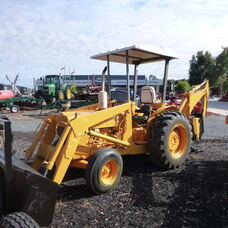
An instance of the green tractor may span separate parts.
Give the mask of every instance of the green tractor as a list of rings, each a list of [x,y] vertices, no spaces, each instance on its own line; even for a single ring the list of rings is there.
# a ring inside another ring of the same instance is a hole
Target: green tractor
[[[40,90],[36,91],[35,96],[35,98],[39,99],[40,98],[44,98],[47,104],[48,103],[49,104],[54,102],[56,100],[69,100],[73,97],[77,90],[76,85],[68,85],[65,83],[64,82],[63,77],[60,75],[46,75],[43,79],[42,77],[43,83],[43,90]]]

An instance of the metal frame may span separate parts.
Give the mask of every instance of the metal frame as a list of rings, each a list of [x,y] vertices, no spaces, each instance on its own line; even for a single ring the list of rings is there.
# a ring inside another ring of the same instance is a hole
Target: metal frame
[[[137,91],[138,77],[138,70],[137,69],[138,65],[135,64],[134,71],[134,88],[133,95],[134,99],[133,97],[134,101],[135,103],[136,101],[136,95]]]
[[[11,126],[11,122],[9,120],[1,119],[0,118],[0,123],[5,126],[3,127],[4,129],[5,138],[4,145],[4,151],[5,167],[7,169],[11,169],[12,167],[11,150],[12,152],[12,137]]]
[[[162,103],[165,104],[166,93],[167,89],[168,72],[169,63],[170,59],[166,59],[165,62],[164,76],[163,79],[163,88],[162,99]]]
[[[108,95],[110,101],[111,99],[111,79],[110,70],[110,66],[109,55],[107,55],[107,62],[108,76]]]
[[[126,51],[126,71],[127,85],[127,90],[128,98],[128,102],[130,102],[130,83],[129,68],[129,60],[128,51]]]
[[[12,156],[11,158],[12,144],[13,138],[11,130],[11,123],[9,120],[1,119],[0,120],[0,124],[4,125],[3,126],[4,136],[4,150],[3,152],[0,148],[0,168],[4,170],[4,178],[1,178],[1,186],[4,186],[4,188],[0,189],[2,194],[1,197],[2,197],[0,200],[0,213],[5,213],[9,210],[8,206],[9,207],[8,203],[10,200],[10,193],[9,195],[10,187],[10,183],[12,175]]]

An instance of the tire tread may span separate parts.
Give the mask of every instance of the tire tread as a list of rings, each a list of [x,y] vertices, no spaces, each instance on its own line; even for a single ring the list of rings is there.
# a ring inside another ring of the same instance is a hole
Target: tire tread
[[[28,215],[25,213],[21,212],[17,212],[8,215],[2,218],[0,222],[1,228],[40,228],[40,226],[36,223],[34,219],[33,219]]]
[[[191,126],[188,121],[188,120],[182,113],[174,111],[169,111],[167,112],[163,113],[155,119],[153,125],[152,123],[150,127],[148,130],[148,142],[150,154],[151,159],[153,160],[155,164],[162,168],[169,169],[173,169],[178,167],[182,164],[184,163],[185,159],[181,160],[176,163],[172,162],[170,159],[169,160],[165,151],[165,135],[168,128],[174,121],[178,119],[178,120],[183,121],[186,123],[189,128],[191,140]],[[187,153],[188,154],[189,152],[189,147]]]

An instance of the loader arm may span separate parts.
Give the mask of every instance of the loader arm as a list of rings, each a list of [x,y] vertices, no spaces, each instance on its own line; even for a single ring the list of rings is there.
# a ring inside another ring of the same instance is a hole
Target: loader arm
[[[124,147],[129,147],[132,139],[132,114],[135,109],[135,103],[127,103],[106,109],[94,111],[98,108],[94,105],[77,109],[65,112],[55,115],[49,117],[45,120],[29,150],[27,152],[27,156],[31,157],[35,151],[37,144],[40,144],[32,166],[34,169],[39,170],[41,166],[45,166],[46,171],[44,174],[45,177],[52,169],[54,173],[51,179],[55,182],[59,184],[61,183],[67,170],[72,163],[77,164],[80,160],[81,165],[86,163],[89,156],[93,153],[92,149],[98,150],[95,148],[91,148],[88,142],[91,137],[95,137],[110,143]],[[116,138],[107,133],[97,132],[101,129],[118,127],[118,123],[116,121],[116,115],[124,115],[125,126],[126,126],[121,138]],[[62,127],[62,131],[58,138],[56,138],[59,127]]]

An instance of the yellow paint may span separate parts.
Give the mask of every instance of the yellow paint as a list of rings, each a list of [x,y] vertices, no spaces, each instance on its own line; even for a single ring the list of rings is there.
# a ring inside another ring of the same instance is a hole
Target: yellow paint
[[[72,160],[70,164],[70,166],[78,168],[85,169],[87,167],[88,163],[88,161],[84,160]]]
[[[171,156],[175,159],[178,159],[186,150],[188,137],[187,136],[186,127],[181,124],[176,124],[172,129],[168,139],[168,145]]]
[[[209,94],[209,83],[210,82],[206,81],[201,84],[193,87],[193,89],[184,95],[185,97],[182,101],[182,102],[179,108],[179,111],[186,115],[188,117],[190,117],[193,110],[196,104],[200,101],[202,102],[202,106],[203,116],[207,115],[206,114],[207,106],[207,101]]]
[[[26,156],[27,158],[31,158],[39,140],[40,140],[43,133],[47,125],[48,121],[48,119],[44,120],[46,121],[43,121],[42,125],[40,126],[39,130],[36,134],[34,139],[30,147],[26,152]]]
[[[191,122],[193,129],[194,138],[197,140],[201,139],[200,138],[200,118],[194,117],[192,117],[191,120]]]
[[[111,127],[118,126],[118,121],[116,117],[118,116],[116,116],[111,118],[110,119],[100,123],[94,127],[98,128],[107,128]]]
[[[130,143],[129,143],[125,141],[121,140],[105,135],[99,134],[101,133],[97,133],[94,131],[90,130],[89,133],[90,135],[105,139],[112,142],[115,142],[122,145],[126,146],[130,146]]]
[[[71,91],[68,87],[66,90],[66,92],[65,90],[67,100],[70,100],[71,98],[71,94],[72,96]]]
[[[47,165],[46,164],[46,168],[50,170],[52,169],[56,159],[60,151],[61,150],[66,138],[67,138],[68,134],[70,130],[70,127],[66,127],[63,133],[63,134],[62,138],[61,136],[56,146],[56,148],[50,156],[50,158]],[[66,158],[70,158],[67,155],[66,153]]]
[[[108,160],[103,166],[99,175],[99,179],[102,184],[105,185],[113,185],[116,181],[118,177],[118,173],[119,167],[116,161],[114,160]]]

